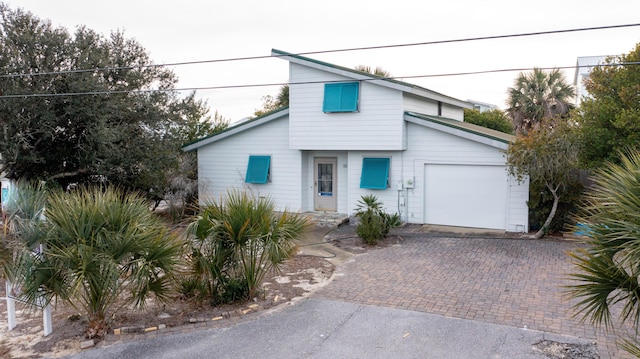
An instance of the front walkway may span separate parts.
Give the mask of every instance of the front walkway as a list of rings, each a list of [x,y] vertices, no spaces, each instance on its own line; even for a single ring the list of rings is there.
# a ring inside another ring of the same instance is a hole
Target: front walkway
[[[315,296],[361,304],[391,307],[489,323],[500,324],[597,340],[601,358],[622,358],[626,353],[617,351],[612,334],[608,336],[587,324],[580,324],[578,319],[572,318],[572,303],[563,294],[563,286],[568,283],[567,274],[574,269],[566,253],[578,247],[579,243],[562,240],[545,240],[490,238],[460,238],[416,232],[415,228],[421,226],[410,226],[397,232],[402,239],[397,244],[357,256],[338,267],[333,282],[319,291]]]

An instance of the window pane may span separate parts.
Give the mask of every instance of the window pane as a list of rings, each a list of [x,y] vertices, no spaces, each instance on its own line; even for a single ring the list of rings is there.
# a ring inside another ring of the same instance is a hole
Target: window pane
[[[317,178],[318,186],[318,191],[321,196],[332,196],[332,191],[333,193],[332,187],[333,183],[332,182],[333,178],[332,169],[332,164],[318,164],[318,180]]]

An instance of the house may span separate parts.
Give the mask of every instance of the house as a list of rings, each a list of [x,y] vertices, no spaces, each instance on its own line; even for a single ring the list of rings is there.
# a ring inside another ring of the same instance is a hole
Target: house
[[[473,100],[467,98],[467,102],[471,104],[473,109],[478,111],[481,112],[485,112],[494,110],[498,109],[498,106],[491,104]]]
[[[607,58],[610,58],[610,56],[586,56],[584,57],[578,57],[577,59],[575,72],[574,79],[574,86],[576,90],[575,104],[578,108],[584,96],[585,97],[589,95],[585,87],[585,81],[589,78],[590,74],[594,67],[601,65],[606,63]]]
[[[352,214],[361,196],[372,194],[384,203],[387,213],[397,212],[404,222],[495,229],[516,232],[528,231],[528,181],[519,183],[507,174],[504,152],[515,137],[503,133],[463,122],[463,110],[472,104],[411,84],[380,77],[278,50],[272,50],[273,55],[289,62],[290,90],[290,106],[229,128],[225,131],[183,146],[184,151],[197,151],[200,200],[216,199],[232,188],[244,188],[259,196],[270,196],[280,208],[299,211],[325,211]]]

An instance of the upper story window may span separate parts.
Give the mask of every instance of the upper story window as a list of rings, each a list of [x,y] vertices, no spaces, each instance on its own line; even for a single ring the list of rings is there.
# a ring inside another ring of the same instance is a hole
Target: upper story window
[[[270,156],[249,156],[249,158],[245,180],[246,183],[264,184],[268,182],[270,173]]]
[[[323,112],[327,113],[344,112],[358,112],[359,88],[359,82],[346,82],[344,83],[335,83],[325,84],[324,93]]]

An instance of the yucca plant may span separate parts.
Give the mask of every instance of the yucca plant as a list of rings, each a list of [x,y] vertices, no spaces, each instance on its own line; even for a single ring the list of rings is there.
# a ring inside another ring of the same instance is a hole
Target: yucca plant
[[[576,305],[577,313],[594,324],[608,328],[614,328],[615,323],[611,313],[612,306],[621,305],[619,320],[630,323],[637,332],[640,321],[640,284],[638,280],[640,273],[640,154],[636,152],[629,152],[621,155],[621,165],[609,164],[595,174],[593,186],[588,192],[580,215],[576,222],[588,225],[588,248],[576,251],[570,254],[578,270],[570,276],[577,282],[568,286],[568,291],[572,297],[580,300]],[[635,340],[621,342],[622,348],[633,353],[634,342],[636,347],[635,353],[640,353]]]
[[[127,193],[110,187],[86,187],[67,193],[60,191],[51,192],[47,203],[45,228],[46,236],[40,239],[45,248],[41,254],[31,256],[23,276],[23,294],[30,303],[36,303],[43,294],[46,302],[56,299],[63,300],[87,314],[89,322],[86,333],[87,337],[98,337],[103,335],[108,328],[110,319],[125,305],[143,306],[152,293],[161,301],[169,299],[168,294],[173,273],[180,260],[183,247],[158,216],[150,212],[148,204],[140,195]]]
[[[358,201],[355,216],[360,220],[356,227],[356,233],[365,243],[373,245],[387,236],[391,228],[396,227],[400,224],[400,220],[398,214],[389,214],[383,211],[383,203],[379,201],[377,197],[373,195],[365,195]]]
[[[234,293],[242,292],[242,285],[246,290],[245,298],[252,298],[257,295],[265,275],[272,269],[278,269],[283,260],[291,256],[295,247],[294,240],[300,237],[307,226],[306,218],[299,214],[286,211],[277,213],[275,203],[271,198],[257,198],[247,192],[232,190],[218,201],[205,203],[200,216],[190,225],[189,232],[194,235],[193,268],[193,275],[204,280],[202,287],[207,288],[209,295],[229,299],[237,299],[236,295],[228,296],[229,289]]]

